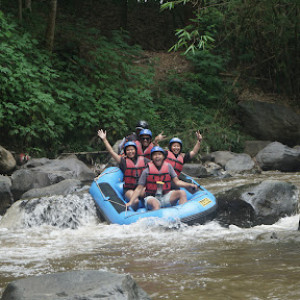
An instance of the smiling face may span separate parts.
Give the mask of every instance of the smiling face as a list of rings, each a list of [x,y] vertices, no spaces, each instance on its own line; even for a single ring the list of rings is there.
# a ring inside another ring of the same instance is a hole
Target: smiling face
[[[143,148],[147,148],[149,145],[151,141],[151,137],[148,135],[141,135],[140,137],[140,141],[141,143]]]
[[[133,146],[127,146],[125,150],[125,153],[127,157],[132,159],[133,158],[135,157],[136,153],[136,148]]]
[[[160,167],[162,165],[165,158],[164,154],[163,153],[158,151],[159,152],[154,152],[151,157],[153,162],[154,163],[156,167]]]
[[[171,144],[171,151],[176,155],[180,153],[181,151],[181,145],[179,143],[175,142]]]

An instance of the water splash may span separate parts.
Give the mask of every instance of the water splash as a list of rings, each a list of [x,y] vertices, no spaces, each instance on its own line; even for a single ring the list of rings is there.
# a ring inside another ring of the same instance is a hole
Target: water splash
[[[58,195],[46,197],[36,198],[28,200],[21,200],[15,203],[1,220],[0,227],[4,227],[9,228],[14,227],[31,227],[45,225],[55,226],[61,228],[69,228],[74,229],[89,224],[96,224],[98,221],[94,202],[89,193],[83,193],[78,195],[74,195],[60,196]]]

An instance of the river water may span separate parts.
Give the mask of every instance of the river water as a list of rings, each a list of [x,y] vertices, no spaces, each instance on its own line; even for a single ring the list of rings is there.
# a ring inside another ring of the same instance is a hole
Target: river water
[[[181,224],[171,224],[155,220],[144,220],[135,224],[122,226],[99,223],[95,211],[93,201],[87,192],[83,192],[80,196],[70,195],[64,198],[59,196],[44,198],[44,202],[50,201],[53,208],[45,218],[45,207],[38,205],[35,211],[29,213],[14,206],[0,221],[0,295],[2,294],[7,283],[13,280],[29,276],[72,270],[82,270],[86,269],[101,270],[130,274],[143,289],[154,299],[182,299],[186,300],[203,299],[300,299],[300,231],[298,231],[299,215],[283,218],[273,225],[267,225],[244,229],[233,226],[224,228],[214,221],[204,225],[188,226]],[[259,175],[241,176],[220,180],[210,178],[201,180],[201,185],[214,193],[248,183],[258,182],[265,179],[273,179],[292,182],[300,189],[300,173],[265,172]],[[70,218],[70,212],[77,223],[76,229],[67,228],[62,220]],[[58,226],[49,225],[54,223]]]

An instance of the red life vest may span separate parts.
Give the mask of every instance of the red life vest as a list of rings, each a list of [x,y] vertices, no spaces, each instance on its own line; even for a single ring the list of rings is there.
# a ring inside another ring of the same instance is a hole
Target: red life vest
[[[164,194],[168,193],[171,189],[171,177],[169,173],[168,163],[165,160],[159,171],[152,161],[148,163],[149,173],[148,177],[147,175],[146,186],[146,196],[155,196],[157,190],[157,186],[156,182],[158,181],[162,181],[164,182],[163,189],[163,194]]]
[[[173,167],[177,175],[178,176],[179,176],[183,168],[183,162],[184,160],[182,155],[180,153],[177,157],[172,153],[174,152],[168,151],[168,156],[167,154],[166,162],[170,163]]]
[[[152,142],[151,142],[147,148],[143,151],[142,146],[140,142],[140,141],[136,140],[138,141],[135,141],[135,142],[137,146],[137,155],[139,156],[143,156],[149,159],[151,159],[151,150],[154,146]]]
[[[135,164],[134,163],[131,159],[127,158],[125,158],[126,164],[126,168],[124,174],[124,188],[127,189],[135,189],[138,184],[139,177],[140,177],[142,172],[146,167],[144,157],[140,156],[139,155]]]

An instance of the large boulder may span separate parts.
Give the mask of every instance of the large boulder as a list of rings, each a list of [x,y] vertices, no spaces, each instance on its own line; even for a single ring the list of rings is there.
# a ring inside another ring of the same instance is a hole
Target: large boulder
[[[296,148],[291,148],[282,144],[278,142],[273,142],[266,147],[262,150],[256,155],[256,160],[262,170],[277,170],[285,172],[291,172],[300,170],[300,150]]]
[[[273,180],[267,180],[257,184],[245,185],[231,189],[231,190],[217,194],[216,195],[218,203],[218,213],[217,220],[226,225],[234,224],[240,227],[249,227],[257,225],[265,224],[269,225],[277,222],[280,218],[293,215],[298,213],[298,207],[299,191],[296,186],[290,183]]]
[[[58,159],[50,160],[46,163],[40,166],[37,166],[30,169],[35,171],[40,172],[48,173],[49,178],[51,179],[54,184],[62,180],[62,178],[67,179],[74,178],[72,179],[77,179],[83,182],[91,182],[95,176],[91,169],[81,161],[75,156],[71,156],[63,159]],[[29,168],[30,165],[27,164]]]
[[[33,198],[49,196],[56,195],[66,195],[74,193],[82,187],[82,184],[80,180],[74,179],[66,179],[58,183],[48,186],[40,188],[32,189],[24,193],[21,197],[21,199],[29,199]]]
[[[212,160],[219,165],[224,168],[227,162],[236,156],[238,154],[228,151],[215,151],[210,154]]]
[[[51,179],[49,177],[47,172],[37,171],[29,169],[19,169],[12,174],[11,178],[12,182],[11,191],[14,197],[14,200],[18,200],[24,193],[31,189],[39,188],[51,185],[52,183]]]
[[[300,140],[300,115],[293,109],[279,104],[267,102],[255,101],[241,101],[239,104],[240,108],[240,112],[239,116],[244,127],[247,132],[256,138],[262,140],[278,141],[289,146],[295,146]]]
[[[67,179],[75,179],[80,181],[84,184],[90,184],[95,176],[94,172],[90,169],[81,161],[73,156],[62,159],[56,159],[52,160],[48,159],[32,159],[20,169],[14,172],[11,177],[12,179],[12,186],[11,190],[15,200],[18,200],[23,194],[31,189],[37,189],[46,187],[50,185],[55,184]]]
[[[13,201],[13,197],[10,189],[11,187],[11,181],[9,177],[7,176],[0,175],[0,215],[3,215],[10,206]]]
[[[20,200],[13,203],[7,211],[0,221],[0,226],[7,228],[25,228],[45,225],[54,226],[60,228],[66,228],[75,229],[81,226],[90,225],[96,225],[99,221],[95,207],[95,202],[89,193],[85,190],[82,189],[74,194],[69,194],[65,196],[61,195],[47,196],[40,198],[35,198],[27,200]]]
[[[200,164],[196,164],[186,163],[188,164],[184,164],[182,172],[185,173],[190,176],[195,177],[207,177],[208,175],[208,174],[205,167]]]
[[[92,300],[106,299],[131,300],[145,300],[150,298],[145,291],[140,288],[130,275],[117,274],[105,271],[87,270],[81,270],[77,271],[74,271],[30,277],[14,281],[8,284],[2,296],[1,300],[54,300],[58,299],[63,300],[77,299]]]
[[[225,170],[231,173],[237,173],[248,172],[254,168],[255,167],[255,163],[254,162],[248,154],[242,153],[244,154],[238,154],[236,155],[228,161],[227,162],[225,165]]]
[[[245,153],[251,156],[251,157],[255,157],[258,153],[259,151],[263,149],[272,142],[270,141],[252,140],[250,141],[245,141],[244,148],[244,153]]]
[[[0,147],[0,174],[8,174],[10,173],[15,169],[16,165],[16,161],[13,155],[7,150],[1,146]]]

